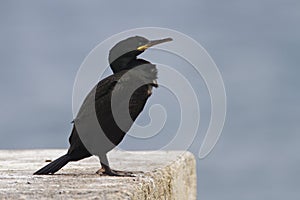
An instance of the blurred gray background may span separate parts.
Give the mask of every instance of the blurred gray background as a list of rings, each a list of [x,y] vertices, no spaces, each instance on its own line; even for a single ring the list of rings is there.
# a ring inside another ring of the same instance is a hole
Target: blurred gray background
[[[36,0],[14,1],[0,1],[0,88],[1,92],[0,107],[0,149],[52,148],[68,148],[67,140],[71,131],[72,109],[72,88],[77,71],[85,56],[99,43],[113,34],[135,27],[156,26],[174,29],[189,35],[203,45],[217,64],[225,82],[228,101],[227,120],[219,142],[209,156],[197,162],[198,184],[198,199],[212,200],[283,199],[299,199],[300,169],[299,143],[300,139],[299,130],[300,108],[299,80],[300,16],[300,2],[295,0],[209,1],[129,1],[74,1],[68,0],[40,1]],[[178,127],[179,113],[178,103],[168,91],[162,88],[155,91],[147,109],[151,103],[165,103],[169,116],[166,127],[155,141],[139,141],[128,137],[122,144],[122,148],[133,150],[152,149],[154,144],[160,146],[159,141],[168,141],[172,136],[172,132]],[[184,62],[174,59],[168,64],[186,73],[201,99],[201,129],[190,150],[197,156],[210,115],[209,97],[201,77],[194,77]],[[163,59],[168,60],[168,56],[155,51],[149,51],[143,57],[153,62],[163,63]],[[139,120],[139,124],[148,124],[149,118],[146,110]]]

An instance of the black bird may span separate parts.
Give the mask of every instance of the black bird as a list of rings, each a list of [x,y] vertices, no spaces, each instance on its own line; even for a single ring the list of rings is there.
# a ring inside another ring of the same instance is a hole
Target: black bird
[[[173,41],[169,38],[150,41],[144,37],[138,36],[125,39],[116,44],[109,52],[109,61],[113,74],[105,78],[98,83],[87,96],[80,108],[78,115],[74,120],[73,127],[69,140],[70,146],[67,153],[34,173],[36,175],[49,174],[53,174],[71,161],[77,161],[94,155],[98,156],[102,167],[97,173],[115,176],[123,176],[130,175],[130,173],[110,169],[106,154],[112,149],[120,143],[136,119],[143,109],[148,99],[152,93],[152,87],[158,87],[156,80],[157,78],[157,70],[155,65],[145,60],[136,57],[152,46],[164,42]]]

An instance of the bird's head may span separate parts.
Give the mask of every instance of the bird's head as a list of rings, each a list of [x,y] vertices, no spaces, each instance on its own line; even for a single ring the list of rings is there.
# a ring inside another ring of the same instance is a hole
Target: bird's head
[[[165,42],[172,41],[172,39],[170,38],[161,39],[157,40],[149,40],[143,37],[139,36],[135,36],[126,39],[119,42],[110,50],[109,55],[109,60],[110,66],[113,72],[116,73],[123,70],[132,68],[133,66],[128,65],[132,60],[136,59],[137,56],[142,53],[147,49],[155,45]]]

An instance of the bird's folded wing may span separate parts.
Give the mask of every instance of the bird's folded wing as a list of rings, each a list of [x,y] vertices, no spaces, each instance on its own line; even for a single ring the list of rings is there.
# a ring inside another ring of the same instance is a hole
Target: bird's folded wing
[[[80,121],[89,115],[94,114],[96,113],[95,108],[95,104],[101,104],[102,101],[107,99],[108,100],[111,93],[114,87],[117,83],[118,77],[113,75],[110,76],[100,81],[87,95],[82,104],[76,117],[73,121],[77,121],[78,122]]]
[[[147,80],[143,74],[134,71],[129,72],[127,71],[123,71],[116,74],[110,76],[100,81],[89,93],[86,97],[74,121],[81,121],[90,115],[94,115],[99,112],[110,114],[111,110],[109,106],[111,106],[111,102],[112,94],[117,100],[117,104],[113,104],[116,106],[116,109],[120,109],[117,107],[124,107],[124,105],[129,103],[127,97],[131,97],[131,103],[133,104],[137,103],[140,104],[144,104],[147,96],[147,92],[143,90],[137,91],[134,93],[135,89],[146,84],[151,84],[149,79]],[[132,88],[134,89],[132,92]],[[95,105],[97,108],[96,110]]]

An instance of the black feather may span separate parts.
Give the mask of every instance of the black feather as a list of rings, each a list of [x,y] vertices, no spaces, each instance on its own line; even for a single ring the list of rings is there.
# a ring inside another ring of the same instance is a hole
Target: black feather
[[[34,175],[40,175],[53,174],[63,167],[64,166],[70,161],[71,161],[71,157],[67,154],[65,155],[64,155],[55,160],[42,168],[34,173]]]

